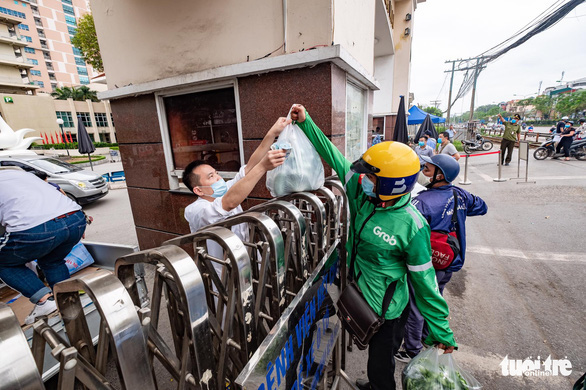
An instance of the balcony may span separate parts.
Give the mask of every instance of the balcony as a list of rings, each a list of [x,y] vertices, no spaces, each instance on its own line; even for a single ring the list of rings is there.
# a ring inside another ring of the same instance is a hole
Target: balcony
[[[41,44],[41,46],[40,44],[41,48],[48,50],[49,50],[49,47],[45,44]]]
[[[14,46],[20,47],[24,47],[28,45],[28,42],[23,38],[16,36],[17,35],[12,36],[0,35],[0,43],[8,44]]]
[[[9,78],[1,77],[0,80],[0,90],[4,87],[17,88],[23,90],[35,90],[41,87],[37,86],[39,85],[35,85],[28,83],[28,84],[18,80],[18,79]]]
[[[0,55],[0,65],[4,65],[13,66],[17,68],[29,68],[29,69],[34,67],[34,65],[30,64],[26,61],[25,61],[24,57],[17,58],[14,56],[4,55]]]
[[[2,13],[0,13],[0,23],[12,25],[17,25],[21,23],[25,20],[15,16],[9,15]]]

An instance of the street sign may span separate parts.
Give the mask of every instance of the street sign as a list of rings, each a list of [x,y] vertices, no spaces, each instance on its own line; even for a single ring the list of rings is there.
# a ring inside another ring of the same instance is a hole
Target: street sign
[[[5,96],[4,99],[5,103],[14,103],[13,98],[9,96]]]

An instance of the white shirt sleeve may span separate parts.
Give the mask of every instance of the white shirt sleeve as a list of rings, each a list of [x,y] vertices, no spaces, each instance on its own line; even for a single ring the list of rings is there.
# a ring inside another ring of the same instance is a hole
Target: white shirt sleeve
[[[245,165],[243,166],[242,166],[234,178],[228,181],[227,182],[227,186],[229,190],[233,185],[244,177],[245,177],[245,171],[246,165]]]

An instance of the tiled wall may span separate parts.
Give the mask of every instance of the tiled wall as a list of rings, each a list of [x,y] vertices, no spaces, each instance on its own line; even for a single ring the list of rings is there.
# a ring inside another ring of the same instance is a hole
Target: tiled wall
[[[145,249],[157,246],[167,239],[189,233],[189,227],[183,216],[185,207],[196,199],[189,194],[170,192],[154,95],[150,94],[111,101],[122,161],[126,175],[129,195],[140,248]],[[286,116],[293,102],[305,105],[316,123],[343,153],[345,144],[346,73],[329,62],[312,67],[245,77],[238,79],[238,85],[245,161],[249,158],[264,136],[279,116]],[[262,178],[242,207],[247,208],[259,203],[270,197]],[[332,170],[326,169],[327,176]]]

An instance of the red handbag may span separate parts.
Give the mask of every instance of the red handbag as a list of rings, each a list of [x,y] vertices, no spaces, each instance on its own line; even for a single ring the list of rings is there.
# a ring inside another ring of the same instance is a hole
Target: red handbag
[[[456,191],[453,189],[454,199],[454,209],[451,220],[452,224],[452,228],[450,232],[437,230],[435,231],[431,231],[431,238],[432,260],[433,265],[436,270],[443,270],[449,267],[460,252],[460,247],[456,232],[455,233],[457,222],[457,209],[458,199]]]

